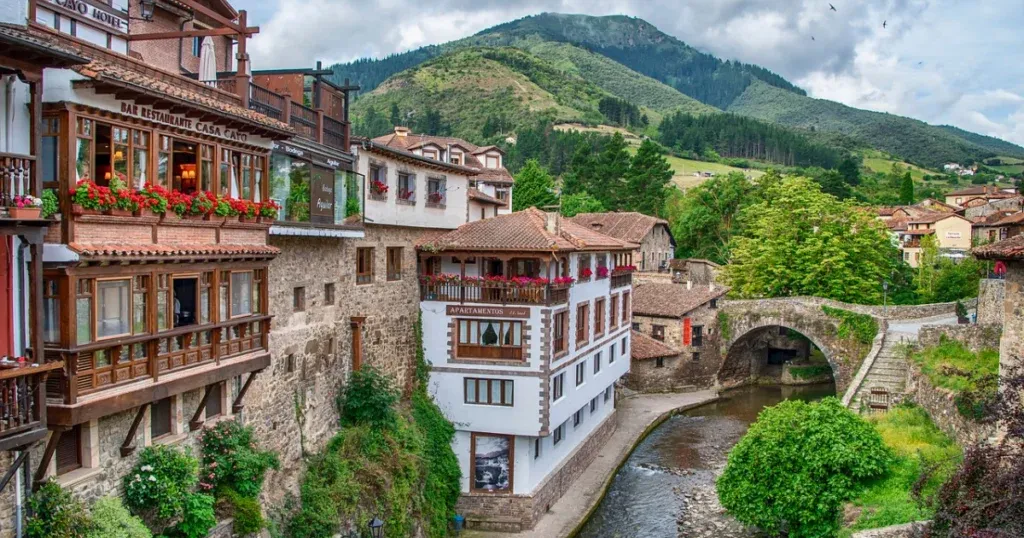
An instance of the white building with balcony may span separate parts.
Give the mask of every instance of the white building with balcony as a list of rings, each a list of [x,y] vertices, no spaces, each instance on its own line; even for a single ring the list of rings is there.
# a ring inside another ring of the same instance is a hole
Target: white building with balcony
[[[430,390],[457,430],[453,448],[463,468],[462,496],[458,510],[474,529],[527,530],[567,490],[614,429],[614,383],[629,371],[630,335],[631,253],[637,246],[533,208],[474,222],[418,245],[421,307],[426,361],[431,365]]]

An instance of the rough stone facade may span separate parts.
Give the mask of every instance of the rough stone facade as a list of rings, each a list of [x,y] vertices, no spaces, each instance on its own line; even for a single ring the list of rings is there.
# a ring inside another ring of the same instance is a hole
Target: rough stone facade
[[[1006,372],[1008,368],[1021,364],[1021,357],[1024,357],[1024,262],[1018,261],[1007,261],[1008,268],[1005,281],[1004,321],[1002,337],[1000,344],[1000,365],[1001,373]]]
[[[938,346],[943,336],[949,339],[961,342],[969,349],[974,352],[984,349],[999,349],[1002,330],[1002,324],[980,324],[957,325],[924,325],[919,333],[918,340],[919,345],[923,347]]]
[[[987,324],[992,323],[1001,325],[1004,321],[1005,280],[1001,279],[981,279],[979,286],[979,294],[977,308],[977,318],[976,322],[980,324]]]
[[[783,301],[798,302],[808,306],[828,306],[890,320],[898,320],[915,319],[947,315],[951,316],[955,314],[956,302],[915,305],[902,305],[890,306],[852,304],[818,297],[796,296],[779,299],[767,299],[771,301]],[[762,303],[765,299],[729,301],[734,304],[749,303]],[[977,298],[962,302],[969,310],[977,306]]]
[[[465,493],[461,495],[456,507],[456,513],[489,514],[486,518],[476,516],[466,520],[466,528],[488,531],[517,533],[534,527],[537,522],[550,508],[559,499],[572,487],[575,481],[591,464],[604,444],[614,432],[616,427],[616,416],[614,412],[606,417],[604,421],[564,462],[556,471],[552,472],[538,488],[534,495],[518,495],[478,493]]]
[[[674,251],[671,235],[667,225],[659,223],[653,226],[640,243],[640,249],[634,252],[634,263],[639,271],[646,272],[658,271],[662,264],[666,263],[674,257]]]
[[[711,308],[709,302],[687,313],[692,327],[702,327],[702,341],[701,346],[684,345],[683,328],[683,319],[633,315],[633,329],[653,337],[655,325],[663,327],[664,344],[680,351],[679,356],[663,358],[660,367],[658,359],[632,360],[630,372],[623,381],[630,389],[642,392],[655,392],[672,391],[690,388],[706,388],[716,385],[716,376],[722,367],[721,336],[718,320],[719,308]]]
[[[911,363],[907,391],[908,398],[926,410],[934,422],[943,432],[952,437],[962,446],[968,446],[976,442],[985,440],[995,435],[995,427],[991,424],[982,424],[962,416],[957,410],[954,399],[955,394],[947,389],[933,386],[927,376],[923,374],[917,364]]]

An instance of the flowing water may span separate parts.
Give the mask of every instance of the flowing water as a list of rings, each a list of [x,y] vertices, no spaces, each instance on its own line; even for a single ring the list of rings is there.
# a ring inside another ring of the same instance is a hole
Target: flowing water
[[[834,384],[797,387],[751,386],[724,392],[722,400],[677,415],[659,426],[640,444],[615,477],[607,494],[578,536],[582,538],[726,538],[756,536],[753,532],[722,513],[714,492],[715,479],[724,466],[728,452],[743,435],[762,409],[786,399],[813,400],[835,394]]]

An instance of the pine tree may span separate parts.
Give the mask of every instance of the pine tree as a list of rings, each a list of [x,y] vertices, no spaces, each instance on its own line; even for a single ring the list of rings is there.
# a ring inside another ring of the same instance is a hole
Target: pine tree
[[[914,204],[914,186],[912,176],[910,171],[907,171],[903,176],[902,182],[900,188],[900,200],[901,204],[905,205]]]
[[[588,186],[595,176],[596,172],[596,160],[593,155],[593,150],[590,144],[581,141],[577,146],[571,159],[569,169],[563,178],[562,191],[562,195],[570,195],[580,193],[586,191]]]
[[[848,156],[839,163],[838,171],[843,177],[846,183],[851,186],[856,186],[860,184],[860,167],[857,161],[852,156]]]
[[[620,197],[625,199],[628,209],[653,216],[662,216],[669,191],[669,187],[673,174],[672,168],[655,143],[646,139],[641,145],[631,162],[629,171],[625,174],[626,186],[624,195]]]
[[[609,210],[620,210],[625,203],[621,196],[621,188],[623,184],[623,179],[630,167],[630,157],[624,137],[617,131],[603,149],[596,161],[593,175],[586,190],[596,198]]]
[[[560,210],[562,215],[566,217],[572,217],[580,213],[587,213],[604,212],[605,208],[598,200],[586,192],[581,192],[575,194],[563,196],[560,203]]]
[[[558,200],[554,188],[554,182],[549,173],[532,158],[515,177],[515,196],[513,196],[513,211],[518,211],[531,207],[541,208],[557,204]]]
[[[399,109],[397,103],[392,103],[390,113],[390,121],[393,126],[401,126],[401,117]]]

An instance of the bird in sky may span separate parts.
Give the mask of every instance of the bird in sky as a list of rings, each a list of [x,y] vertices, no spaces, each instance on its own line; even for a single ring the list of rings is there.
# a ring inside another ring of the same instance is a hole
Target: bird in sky
[[[837,11],[837,9],[830,3],[829,5],[831,10],[833,11]]]
[[[812,41],[815,41],[815,37],[813,36],[811,36]]]
[[[883,23],[883,28],[884,30],[887,26],[887,20],[884,20]]]

